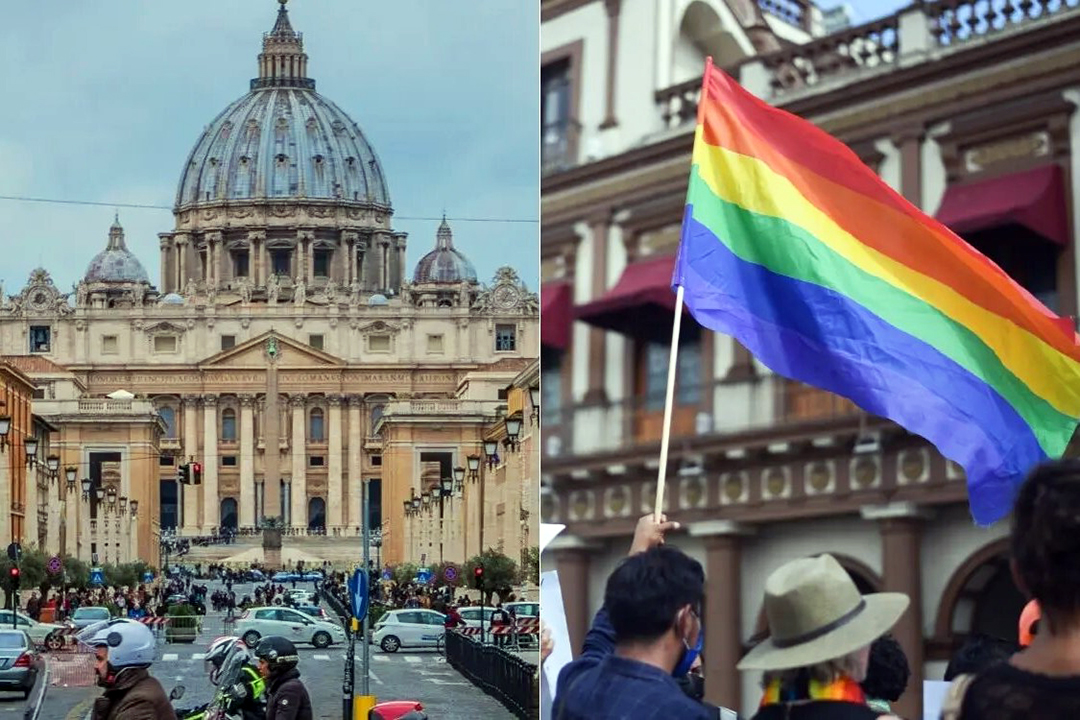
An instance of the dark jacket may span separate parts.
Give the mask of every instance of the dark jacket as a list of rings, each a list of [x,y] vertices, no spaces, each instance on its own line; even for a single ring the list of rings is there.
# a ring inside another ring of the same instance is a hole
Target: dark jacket
[[[267,704],[267,720],[314,720],[312,707],[308,693],[300,678],[300,672],[294,668],[272,678],[268,688],[269,696]]]
[[[851,702],[818,700],[802,703],[770,705],[762,708],[753,716],[752,720],[874,720],[883,714],[865,705]]]
[[[177,720],[170,701],[159,681],[150,675],[146,668],[130,668],[119,671],[115,685],[107,689],[94,703],[91,720]]]

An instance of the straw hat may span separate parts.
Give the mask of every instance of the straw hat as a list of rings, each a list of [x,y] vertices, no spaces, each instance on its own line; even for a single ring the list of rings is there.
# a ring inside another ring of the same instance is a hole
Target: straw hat
[[[899,593],[880,593],[863,596],[845,570],[833,556],[825,554],[814,558],[805,558],[789,562],[772,573],[766,581],[764,607],[771,635],[748,653],[738,665],[739,670],[783,670],[808,666],[846,655],[870,644],[893,626],[908,607],[909,597]]]

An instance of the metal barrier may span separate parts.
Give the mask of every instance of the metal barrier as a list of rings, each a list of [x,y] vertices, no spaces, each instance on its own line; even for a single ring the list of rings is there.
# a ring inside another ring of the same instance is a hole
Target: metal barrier
[[[530,663],[498,647],[481,643],[456,631],[449,631],[445,638],[447,660],[451,666],[483,690],[497,699],[521,720],[531,720],[539,717],[539,695],[537,683],[537,666]]]

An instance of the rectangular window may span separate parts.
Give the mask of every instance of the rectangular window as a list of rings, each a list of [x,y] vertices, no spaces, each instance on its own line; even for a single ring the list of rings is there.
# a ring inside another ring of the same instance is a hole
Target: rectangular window
[[[324,249],[316,249],[313,254],[312,262],[313,266],[313,273],[315,277],[329,277],[330,262],[331,256],[331,252]]]
[[[309,456],[309,466],[314,467],[323,467],[325,464],[325,458],[322,456]]]
[[[541,371],[541,405],[544,423],[557,424],[561,421],[562,379],[561,359],[554,353],[548,353],[542,352]]]
[[[509,393],[509,389],[504,387],[505,388],[499,388],[497,392],[497,398],[500,400],[507,400]]]
[[[220,338],[221,350],[223,351],[231,349],[235,347],[236,343],[236,337],[233,335],[221,335]]]
[[[285,276],[289,276],[291,270],[290,255],[290,251],[286,249],[275,249],[270,252],[271,258],[272,272],[277,275]]]
[[[170,467],[174,466],[175,462],[174,456],[164,454],[159,456],[159,466],[166,467]]]
[[[500,324],[496,326],[496,352],[514,352],[516,349],[516,326],[511,324]]]
[[[29,351],[32,353],[49,353],[51,350],[51,328],[48,326],[31,326],[29,329]]]
[[[118,340],[118,335],[106,335],[102,337],[101,350],[103,355],[114,355],[119,353]]]
[[[371,466],[378,467],[382,465],[382,460],[381,455],[371,455]]]
[[[694,405],[701,401],[702,389],[701,382],[702,372],[700,339],[691,335],[680,337],[680,346],[677,360],[675,397],[676,403],[683,405]],[[645,347],[643,356],[644,406],[647,411],[663,410],[667,384],[668,364],[670,357],[670,345],[649,342]]]
[[[165,354],[170,353],[175,353],[177,349],[177,337],[170,335],[164,335],[160,336],[155,336],[154,339],[153,348],[155,353],[161,353]]]
[[[324,350],[324,336],[321,334],[313,334],[309,336],[308,343],[310,347],[319,350]]]
[[[441,334],[429,334],[427,337],[427,354],[443,354],[444,350],[444,336]]]
[[[541,70],[541,137],[542,167],[545,172],[563,169],[573,164],[572,152],[574,124],[570,115],[571,87],[571,61],[567,58],[545,65]]]
[[[237,466],[237,456],[221,456],[221,465],[224,467],[233,467]]]
[[[32,399],[46,399],[46,391],[44,387],[35,387],[32,391]]]
[[[390,339],[390,335],[373,335],[369,337],[369,351],[375,353],[383,353],[390,352],[391,348]]]
[[[241,278],[245,278],[249,276],[249,253],[245,251],[233,253],[233,263],[234,277]]]

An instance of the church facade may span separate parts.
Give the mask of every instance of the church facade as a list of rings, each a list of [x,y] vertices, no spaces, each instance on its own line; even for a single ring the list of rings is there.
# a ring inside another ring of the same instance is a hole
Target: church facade
[[[424,413],[423,399],[471,403],[468,422],[476,427],[448,442],[441,425],[427,425],[409,436],[416,454],[444,452],[447,467],[464,466],[487,428],[505,421],[505,388],[539,356],[538,298],[512,268],[501,268],[489,284],[481,284],[444,218],[433,247],[409,276],[405,260],[406,234],[393,229],[393,208],[379,159],[357,125],[341,109],[315,91],[303,45],[282,3],[273,29],[265,36],[251,90],[216,117],[196,143],[182,171],[174,207],[175,227],[160,235],[160,284],[152,286],[142,261],[129,250],[118,218],[75,290],[65,294],[41,268],[16,295],[0,297],[0,352],[22,367],[49,365],[36,377],[40,415],[57,419],[56,402],[74,401],[62,421],[86,420],[78,441],[60,443],[61,476],[74,467],[76,484],[61,482],[41,503],[61,503],[64,532],[54,534],[64,552],[87,559],[115,547],[100,534],[98,487],[107,485],[140,505],[136,540],[125,539],[121,556],[155,558],[162,528],[193,537],[231,528],[248,535],[269,518],[279,518],[291,532],[356,537],[363,526],[361,486],[369,487],[370,524],[383,530],[382,560],[408,561],[403,499],[423,493],[421,472],[388,472],[383,434],[393,408]],[[93,432],[112,413],[155,429],[135,448],[112,434],[95,440]],[[178,468],[192,462],[202,466],[198,484],[178,483]],[[391,474],[399,488],[382,485]],[[89,498],[78,499],[90,479]]]

